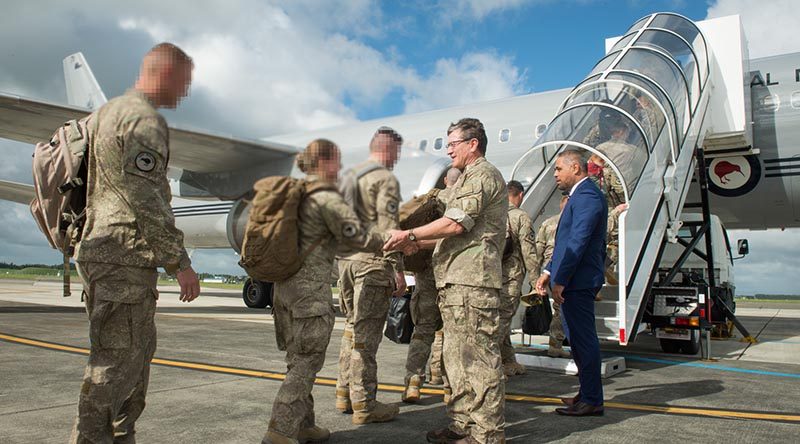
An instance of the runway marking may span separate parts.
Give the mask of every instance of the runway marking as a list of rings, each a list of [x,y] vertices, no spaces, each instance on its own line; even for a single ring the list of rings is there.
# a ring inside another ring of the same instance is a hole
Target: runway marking
[[[800,423],[800,414],[772,412],[762,412],[700,408],[675,406],[622,403],[612,401],[604,403],[606,408],[622,410],[662,414],[707,417],[730,419],[748,419],[781,422]],[[285,380],[285,373],[242,368],[162,358],[153,358],[152,363],[156,365],[223,374],[234,375],[273,380]],[[82,355],[89,355],[89,349],[27,338],[0,333],[0,340],[16,344],[24,345]],[[507,393],[505,398],[509,401],[536,404],[555,405],[562,405],[559,398],[553,397]],[[405,389],[403,385],[380,383],[377,388],[382,391],[401,392]],[[315,385],[335,386],[337,380],[330,378],[315,378]],[[423,388],[421,393],[431,395],[443,395],[443,389]]]

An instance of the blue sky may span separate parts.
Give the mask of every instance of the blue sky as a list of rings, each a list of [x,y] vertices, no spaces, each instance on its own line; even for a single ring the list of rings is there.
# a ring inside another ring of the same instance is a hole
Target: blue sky
[[[681,1],[453,0],[424,1],[332,0],[226,0],[181,1],[145,0],[85,0],[81,2],[6,0],[0,22],[0,88],[2,92],[64,103],[66,98],[61,62],[66,55],[82,50],[108,98],[119,95],[133,84],[142,55],[158,41],[173,41],[188,51],[196,61],[192,94],[177,111],[165,113],[170,123],[252,138],[345,124],[353,121],[440,108],[574,86],[604,54],[604,38],[621,34],[638,19],[652,12],[673,11],[695,20],[740,13],[753,57],[800,50],[795,30],[800,29],[800,4],[795,0],[756,2],[749,0]],[[737,265],[737,284],[743,292],[798,293],[791,277],[795,273],[800,237],[796,231],[752,232],[731,237],[750,237],[752,254]],[[58,263],[59,256],[47,247],[24,205],[0,201],[0,261]],[[0,139],[0,179],[30,183],[30,145]],[[198,271],[240,273],[231,250],[195,252],[193,259]]]

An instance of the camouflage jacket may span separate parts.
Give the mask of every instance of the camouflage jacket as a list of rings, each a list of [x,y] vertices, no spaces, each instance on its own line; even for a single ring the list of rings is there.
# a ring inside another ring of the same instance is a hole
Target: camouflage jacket
[[[502,264],[504,292],[511,295],[520,294],[522,285],[525,275],[529,272],[533,277],[540,267],[540,259],[536,250],[536,237],[530,217],[521,209],[509,204],[508,215],[508,224],[512,232],[512,238],[514,242],[512,253]]]
[[[300,251],[307,251],[314,243],[321,242],[306,258],[301,268],[296,275],[302,280],[330,283],[330,273],[338,248],[343,247],[357,251],[369,251],[372,255],[381,252],[383,244],[388,239],[388,235],[378,231],[366,229],[352,209],[338,192],[331,191],[319,191],[309,195],[300,205],[298,217],[300,240]],[[307,180],[311,182],[321,180],[314,176],[308,176]]]
[[[183,245],[183,233],[176,228],[170,204],[171,194],[166,175],[169,156],[168,128],[164,119],[141,93],[131,90],[124,95],[111,100],[98,111],[89,153],[87,195],[87,215],[86,222],[76,255],[78,261],[97,262],[149,268],[163,267],[170,273],[189,268],[190,261]]]
[[[464,172],[453,187],[447,198],[445,216],[459,223],[465,229],[462,234],[441,240],[436,247],[433,258],[437,287],[442,288],[448,284],[455,284],[498,289],[502,288],[502,252],[507,228],[508,208],[507,192],[504,179],[499,171],[482,156],[465,168]]]
[[[553,254],[556,232],[560,217],[560,213],[545,220],[540,226],[536,238],[536,243],[537,255],[541,258],[539,274],[541,274],[541,267],[550,262]]]
[[[355,212],[365,229],[383,232],[393,229],[399,229],[399,208],[401,199],[399,182],[392,172],[386,168],[380,167],[361,176],[358,180],[358,200],[355,204]],[[384,264],[388,262],[396,272],[403,272],[402,253],[377,253],[354,252],[344,247],[341,251],[340,258],[359,261],[374,264]],[[357,170],[362,168],[372,160],[356,165],[353,169]]]

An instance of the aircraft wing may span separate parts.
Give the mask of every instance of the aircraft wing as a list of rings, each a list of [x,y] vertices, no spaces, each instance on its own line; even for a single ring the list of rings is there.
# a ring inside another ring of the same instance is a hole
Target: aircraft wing
[[[241,170],[252,170],[254,165],[291,165],[291,159],[300,150],[293,146],[277,143],[243,139],[184,129],[170,127],[170,167],[201,174],[210,173],[233,172]],[[49,139],[57,128],[66,121],[83,117],[91,112],[90,109],[63,105],[6,94],[0,92],[0,137],[34,144]]]
[[[0,180],[0,200],[6,200],[24,204],[29,204],[33,199],[35,194],[33,186],[14,182]]]

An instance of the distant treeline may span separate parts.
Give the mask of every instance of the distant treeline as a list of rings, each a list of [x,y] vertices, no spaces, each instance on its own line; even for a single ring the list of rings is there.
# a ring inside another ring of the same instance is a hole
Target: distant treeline
[[[741,295],[737,296],[737,299],[766,300],[800,300],[800,295],[790,295],[768,294],[757,294],[755,295]]]
[[[14,263],[0,262],[0,269],[5,269],[20,270],[30,268],[40,268],[58,270],[63,270],[64,265],[62,264],[51,265],[39,264],[23,264],[19,265]],[[70,269],[75,271],[75,264],[70,262]]]

